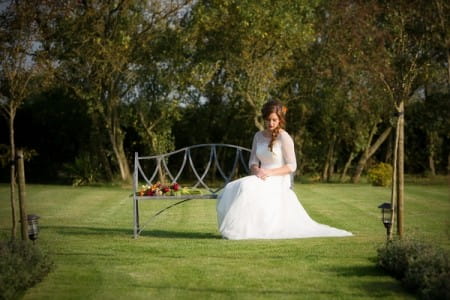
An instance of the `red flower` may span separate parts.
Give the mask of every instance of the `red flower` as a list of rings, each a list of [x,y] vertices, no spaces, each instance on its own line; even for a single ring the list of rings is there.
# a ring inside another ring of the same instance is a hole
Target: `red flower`
[[[173,184],[169,186],[161,184],[162,183],[157,182],[156,184],[142,186],[142,189],[135,193],[139,196],[159,196],[164,195],[171,192],[172,191],[176,191],[174,192],[181,190],[181,186],[177,183],[173,183]]]
[[[178,183],[174,183],[172,186],[172,188],[175,192],[176,191],[180,190],[180,185]]]

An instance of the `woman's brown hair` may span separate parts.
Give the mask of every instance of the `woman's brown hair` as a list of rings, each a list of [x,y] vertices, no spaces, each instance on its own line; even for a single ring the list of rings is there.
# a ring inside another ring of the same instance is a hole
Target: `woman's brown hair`
[[[284,129],[286,123],[285,119],[285,115],[287,110],[285,106],[282,105],[280,101],[274,100],[270,100],[264,104],[261,110],[262,116],[264,120],[267,120],[270,115],[270,114],[274,113],[278,116],[279,120],[279,126],[272,131],[272,134],[271,139],[269,144],[269,148],[272,153],[273,149],[273,146],[274,142],[278,136],[280,131],[280,129]]]

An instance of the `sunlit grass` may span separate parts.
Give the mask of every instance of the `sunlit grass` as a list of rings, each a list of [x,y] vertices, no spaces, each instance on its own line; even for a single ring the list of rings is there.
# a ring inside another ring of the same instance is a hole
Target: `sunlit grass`
[[[317,221],[354,232],[355,236],[342,238],[312,238],[308,239],[229,241],[221,239],[216,227],[215,200],[192,200],[169,209],[149,223],[139,239],[132,239],[132,203],[129,190],[118,187],[90,187],[76,188],[64,186],[31,185],[27,187],[28,212],[40,215],[41,234],[37,243],[55,260],[56,269],[40,284],[25,293],[24,299],[215,299],[369,299],[382,297],[389,299],[414,299],[414,295],[405,291],[397,281],[375,267],[376,249],[385,241],[385,230],[380,220],[379,203],[389,202],[389,189],[367,185],[335,184],[296,184],[295,190],[304,206]],[[405,232],[450,249],[449,230],[450,202],[447,185],[407,185],[406,190],[405,213]],[[0,233],[4,238],[10,234],[10,212],[7,185],[0,185]],[[143,223],[157,211],[174,202],[166,201],[147,201],[140,206]]]

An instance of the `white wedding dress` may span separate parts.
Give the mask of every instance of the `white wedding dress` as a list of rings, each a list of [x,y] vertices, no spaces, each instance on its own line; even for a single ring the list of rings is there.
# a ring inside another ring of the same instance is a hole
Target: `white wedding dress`
[[[217,206],[217,214],[219,230],[223,237],[230,240],[249,239],[278,239],[337,236],[352,236],[350,232],[315,222],[307,213],[298,200],[291,187],[291,176],[287,174],[282,176],[272,176],[263,181],[254,175],[241,178],[227,184],[218,197]],[[286,165],[294,172],[296,168],[296,164],[293,141],[286,131],[281,130],[273,146],[273,153],[268,147],[271,138],[264,137],[262,131],[255,133],[249,165],[261,163],[261,168],[276,168]]]

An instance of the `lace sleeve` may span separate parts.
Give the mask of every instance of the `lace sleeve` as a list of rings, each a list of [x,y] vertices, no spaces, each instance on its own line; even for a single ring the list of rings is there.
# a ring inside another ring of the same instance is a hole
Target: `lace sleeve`
[[[255,134],[253,139],[251,152],[249,162],[249,169],[250,167],[250,170],[252,165],[256,165],[259,166],[259,161],[256,155],[256,150],[257,138],[257,134]]]
[[[294,173],[297,167],[296,158],[294,149],[294,145],[293,141],[291,137],[287,132],[283,131],[282,134],[279,135],[281,140],[283,156],[285,163],[289,168]]]

